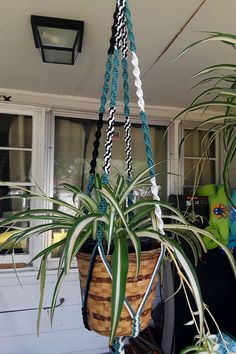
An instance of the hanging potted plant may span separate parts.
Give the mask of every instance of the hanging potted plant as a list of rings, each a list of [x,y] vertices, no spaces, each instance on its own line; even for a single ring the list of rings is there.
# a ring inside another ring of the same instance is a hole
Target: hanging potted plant
[[[18,198],[29,199],[40,198],[53,204],[55,208],[26,210],[17,213],[1,222],[0,227],[15,231],[1,246],[0,250],[8,246],[14,248],[19,243],[29,238],[41,235],[48,231],[63,228],[66,232],[66,237],[38,253],[33,259],[42,259],[38,275],[40,282],[40,295],[38,317],[38,331],[43,304],[46,279],[46,266],[49,255],[60,245],[61,253],[58,265],[58,275],[51,302],[51,319],[53,318],[56,302],[62,282],[69,272],[73,259],[77,257],[82,286],[83,314],[85,326],[110,337],[109,343],[115,353],[123,353],[122,337],[126,336],[136,336],[147,326],[151,316],[152,302],[157,281],[157,274],[164,256],[169,257],[175,266],[188,300],[188,293],[191,293],[195,301],[196,308],[190,308],[192,323],[196,325],[199,338],[197,346],[201,346],[203,340],[208,333],[204,314],[206,309],[202,299],[199,285],[194,268],[182,249],[180,239],[187,241],[191,248],[196,262],[206,248],[202,240],[203,235],[213,239],[212,235],[187,223],[179,211],[167,204],[160,201],[152,156],[150,137],[145,110],[137,56],[129,8],[126,0],[117,0],[104,82],[88,186],[86,192],[81,191],[79,187],[65,183],[63,187],[72,194],[72,203],[21,188],[26,194],[6,196],[1,198]],[[147,158],[148,168],[132,178],[130,134],[128,83],[128,39],[129,39],[140,113]],[[124,103],[127,179],[118,174],[116,180],[109,178],[112,142],[114,130],[116,100],[118,84],[118,70],[121,51],[124,85]],[[104,171],[101,177],[95,174],[96,163],[109,85],[111,80],[111,96],[104,159]],[[152,199],[143,200],[135,197],[135,192],[144,187],[150,189]],[[15,227],[16,222],[36,220],[37,224],[23,229]],[[216,240],[226,253],[235,273],[236,269],[233,257],[226,247]],[[88,250],[88,241],[92,240],[92,249]],[[149,238],[148,248],[144,245]],[[66,211],[61,211],[59,207],[64,207]]]
[[[208,158],[210,148],[215,142],[217,138],[222,136],[223,140],[222,147],[224,151],[223,158],[223,180],[225,192],[229,200],[235,203],[232,199],[229,180],[230,166],[234,162],[236,149],[235,124],[235,105],[236,92],[235,91],[236,85],[235,64],[227,63],[214,64],[202,69],[193,76],[193,79],[200,79],[191,89],[205,87],[195,98],[192,103],[177,115],[174,119],[177,119],[191,112],[203,112],[203,119],[196,127],[190,130],[182,140],[180,147],[181,148],[190,135],[196,130],[210,126],[203,138],[203,146],[205,146],[202,155],[201,162]],[[205,32],[207,37],[193,43],[184,49],[177,57],[176,60],[191,50],[196,46],[206,43],[211,44],[220,42],[222,44],[230,47],[235,51],[236,35],[219,32]],[[199,165],[196,175],[196,188],[202,171],[202,170]],[[212,134],[207,144],[204,141],[210,131]],[[208,118],[204,120],[204,113],[209,113]]]

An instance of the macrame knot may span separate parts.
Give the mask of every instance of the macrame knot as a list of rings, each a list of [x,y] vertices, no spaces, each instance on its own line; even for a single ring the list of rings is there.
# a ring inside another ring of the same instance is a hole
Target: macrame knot
[[[133,319],[132,330],[132,337],[137,337],[139,335],[140,331],[140,318],[139,316],[135,316]]]

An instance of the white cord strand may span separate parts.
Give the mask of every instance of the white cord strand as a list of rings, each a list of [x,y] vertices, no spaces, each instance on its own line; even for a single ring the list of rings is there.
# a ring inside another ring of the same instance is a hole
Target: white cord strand
[[[160,201],[159,192],[159,188],[161,187],[157,186],[157,185],[155,176],[150,179],[151,185],[151,190],[153,197],[154,200]],[[164,235],[164,224],[162,218],[162,213],[161,209],[159,205],[156,205],[155,208],[155,214],[157,218],[159,227],[159,231]]]
[[[135,52],[132,51],[132,57],[131,61],[133,66],[133,74],[135,79],[136,93],[138,100],[138,105],[141,111],[145,112],[145,103],[143,97],[142,83],[140,78],[140,74],[139,63],[138,58]]]

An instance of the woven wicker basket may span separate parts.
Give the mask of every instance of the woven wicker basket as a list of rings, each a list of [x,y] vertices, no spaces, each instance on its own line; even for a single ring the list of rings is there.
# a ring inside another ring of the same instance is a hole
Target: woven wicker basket
[[[96,256],[95,264],[92,276],[87,304],[88,318],[88,323],[90,328],[100,334],[106,336],[110,336],[111,306],[111,280],[99,256]],[[142,252],[140,273],[137,279],[135,279],[136,262],[136,258],[135,254],[129,254],[129,267],[126,291],[126,297],[135,312],[136,312],[142,300],[147,288],[160,253],[160,249],[155,249],[146,252]],[[141,330],[145,329],[148,325],[151,319],[152,304],[154,299],[157,280],[157,275],[154,281],[151,292],[147,300],[140,318]],[[130,336],[132,333],[132,318],[124,305],[116,335],[119,336]],[[77,256],[78,265],[82,289],[84,289],[88,272],[90,254],[80,253]],[[108,256],[107,258],[109,262],[112,258]]]

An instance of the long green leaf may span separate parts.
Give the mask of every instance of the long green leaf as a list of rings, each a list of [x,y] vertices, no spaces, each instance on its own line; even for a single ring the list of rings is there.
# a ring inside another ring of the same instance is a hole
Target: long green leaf
[[[139,201],[134,204],[130,206],[124,211],[124,215],[126,215],[132,211],[136,210],[139,208],[143,208],[145,207],[159,205],[159,206],[168,210],[172,212],[176,215],[181,219],[183,223],[186,223],[186,221],[183,217],[181,213],[175,208],[168,203],[164,203],[156,200],[150,199],[152,200],[143,200]]]
[[[120,235],[120,237],[114,239],[114,245],[115,249],[112,258],[112,291],[111,314],[111,330],[109,342],[110,346],[114,340],[116,333],[125,298],[126,283],[127,279],[128,269],[128,250],[127,243],[125,235]]]
[[[115,188],[115,195],[116,199],[118,197],[119,199],[120,194],[122,191],[124,187],[124,177],[122,175],[118,175]]]
[[[211,66],[210,66],[200,71],[191,77],[194,78],[195,78],[201,75],[204,75],[213,72],[217,70],[231,70],[236,71],[236,65],[232,64],[219,64]]]
[[[71,261],[73,260],[73,259],[77,254],[86,241],[88,240],[91,235],[91,231],[89,229],[88,231],[84,233],[81,237],[77,238],[75,242],[74,247],[72,254]]]
[[[216,32],[205,32],[204,30],[204,33],[209,34],[211,35],[208,37],[193,43],[184,49],[175,59],[176,60],[182,56],[185,53],[197,45],[210,41],[221,41],[228,44],[233,45],[235,45],[236,41],[236,37],[233,35],[224,33]]]
[[[60,247],[64,242],[65,244],[65,238],[51,245],[44,249],[32,258],[31,262],[33,262],[37,259],[43,256],[48,253],[48,254],[52,252],[55,248]]]
[[[102,188],[101,192],[104,197],[109,204],[115,208],[115,210],[119,216],[133,244],[135,250],[137,262],[136,274],[138,274],[140,266],[140,256],[141,252],[140,247],[140,243],[134,232],[131,231],[126,220],[124,213],[117,199],[112,191],[107,185],[103,185]]]
[[[115,229],[115,222],[116,210],[114,206],[111,206],[110,209],[109,216],[108,233],[107,238],[108,236],[107,245],[107,254],[111,253],[110,252],[110,249],[113,236],[113,233]]]
[[[75,198],[77,198],[84,203],[85,207],[92,213],[98,213],[98,206],[93,199],[84,193],[82,192],[80,192],[75,195]]]
[[[41,261],[40,269],[39,273],[40,281],[40,296],[38,312],[37,321],[37,334],[39,337],[40,323],[42,310],[44,298],[45,290],[46,276],[46,272],[47,258],[49,253],[45,253]]]
[[[98,214],[89,214],[82,217],[78,218],[77,222],[72,226],[68,232],[64,249],[65,253],[65,270],[66,274],[68,273],[70,268],[71,262],[71,258],[76,240],[80,235],[83,230],[94,222],[94,220],[105,222],[107,222],[107,218],[104,216],[102,217]]]
[[[58,297],[59,292],[64,279],[66,274],[65,273],[64,269],[62,269],[58,277],[56,284],[54,288],[54,291],[52,297],[51,308],[50,313],[51,323],[52,325],[55,309]]]
[[[192,231],[192,232],[200,234],[202,237],[205,236],[217,243],[220,248],[226,253],[226,257],[227,256],[234,274],[234,275],[236,279],[236,263],[232,254],[228,248],[227,246],[226,246],[221,242],[215,238],[212,234],[205,230],[200,229],[194,226],[188,225],[187,226],[188,230]],[[174,226],[177,228],[181,228],[181,225],[176,225],[178,224],[172,226]],[[170,229],[170,226],[169,227]]]
[[[163,235],[159,235],[156,231],[145,230],[137,232],[137,236],[144,236],[156,239],[157,241],[161,240],[173,251],[178,262],[184,270],[187,277],[191,286],[193,296],[198,310],[199,318],[199,326],[200,338],[203,333],[204,317],[204,310],[200,287],[196,273],[191,263],[181,247],[175,240],[171,239],[167,236]]]
[[[41,234],[41,233],[55,229],[64,228],[69,228],[71,227],[70,223],[69,225],[64,223],[51,223],[47,224],[39,225],[27,228],[26,230],[20,231],[7,239],[0,247],[0,251],[7,247],[7,246],[13,242],[16,244],[32,236]]]

